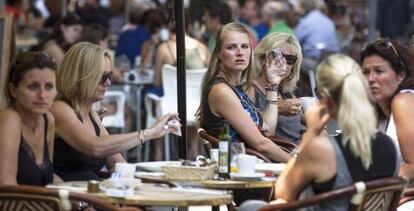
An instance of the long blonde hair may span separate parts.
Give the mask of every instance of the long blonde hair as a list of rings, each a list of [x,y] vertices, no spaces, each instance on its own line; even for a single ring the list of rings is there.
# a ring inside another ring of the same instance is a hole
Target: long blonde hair
[[[86,104],[94,94],[103,74],[103,62],[105,57],[109,58],[112,65],[112,58],[110,53],[100,46],[87,42],[79,42],[71,47],[65,55],[62,63],[59,68],[57,75],[57,87],[58,95],[57,99],[64,101],[70,105],[74,110],[77,116],[81,119],[81,106]]]
[[[347,56],[340,54],[335,54],[328,57],[318,66],[316,75],[318,91],[324,96],[326,96],[332,100],[338,108],[337,117],[338,124],[342,130],[342,145],[345,146],[349,145],[351,151],[355,156],[360,158],[365,169],[368,169],[372,162],[371,143],[377,131],[377,120],[374,108],[369,98],[368,93],[367,86],[360,67],[354,60]]]
[[[300,45],[298,41],[294,35],[282,32],[274,32],[264,37],[261,41],[256,47],[254,54],[254,68],[255,78],[262,74],[265,74],[265,70],[263,68],[263,62],[265,62],[266,53],[275,48],[287,47],[291,49],[294,55],[298,56],[297,57],[296,63],[293,65],[292,70],[289,76],[285,79],[281,81],[280,87],[282,92],[287,93],[291,93],[295,90],[297,83],[299,79],[301,63],[303,58],[302,54],[302,50]]]
[[[249,45],[251,49],[251,37],[247,29],[243,24],[232,22],[222,26],[217,33],[216,38],[216,44],[209,63],[207,71],[203,78],[200,105],[196,113],[196,118],[197,124],[200,128],[202,126],[201,124],[203,121],[203,114],[208,102],[207,103],[208,86],[211,80],[215,78],[219,72],[220,68],[220,61],[218,57],[223,44],[224,39],[229,33],[234,31],[239,32],[245,34],[249,37]],[[246,82],[248,85],[252,80],[252,63],[253,57],[251,53],[249,60],[249,64],[246,69],[242,74],[241,79],[241,83]],[[225,80],[227,80],[227,74],[224,70],[223,73],[226,77]]]

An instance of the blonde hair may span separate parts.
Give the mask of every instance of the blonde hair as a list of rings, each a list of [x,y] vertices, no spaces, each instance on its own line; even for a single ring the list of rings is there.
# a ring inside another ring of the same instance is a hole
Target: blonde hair
[[[377,120],[374,108],[369,98],[367,90],[367,86],[360,67],[354,60],[347,56],[340,54],[334,54],[324,59],[318,67],[316,76],[318,89],[321,94],[330,98],[338,106],[337,119],[338,123],[342,131],[342,145],[345,146],[349,145],[351,151],[355,156],[360,158],[365,169],[368,169],[372,162],[371,143],[377,131]]]
[[[297,82],[298,82],[300,73],[300,69],[303,57],[301,47],[298,41],[294,35],[282,32],[274,32],[264,37],[261,41],[256,47],[254,54],[254,68],[255,78],[262,74],[265,74],[265,70],[263,68],[263,64],[266,60],[266,53],[273,49],[278,48],[287,47],[291,49],[294,55],[298,56],[297,57],[296,63],[292,66],[292,70],[289,76],[285,79],[281,81],[280,87],[282,92],[287,93],[291,93],[295,90]]]
[[[62,63],[59,68],[57,75],[57,87],[58,95],[57,99],[64,101],[70,105],[74,110],[77,116],[81,119],[81,106],[86,104],[94,94],[104,72],[103,67],[103,62],[105,57],[109,58],[112,65],[112,56],[107,50],[97,45],[87,42],[79,42],[71,47],[65,55]]]
[[[213,80],[219,72],[221,63],[218,57],[224,41],[225,37],[231,32],[239,32],[245,34],[249,39],[249,45],[251,49],[251,38],[248,30],[243,24],[232,22],[222,26],[217,33],[216,38],[216,44],[212,54],[208,68],[203,78],[200,105],[196,113],[197,124],[200,128],[203,121],[203,116],[204,110],[207,105],[207,96],[208,92],[207,87],[212,79]],[[252,69],[253,57],[251,53],[249,60],[249,64],[245,71],[243,71],[241,78],[241,83],[246,82],[246,84],[250,84],[252,80]],[[226,76],[225,80],[227,80],[227,74],[224,70],[222,73]]]

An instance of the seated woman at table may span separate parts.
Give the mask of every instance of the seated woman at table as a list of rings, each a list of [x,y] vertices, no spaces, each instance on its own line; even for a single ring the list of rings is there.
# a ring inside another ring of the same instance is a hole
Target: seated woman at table
[[[263,114],[264,117],[269,126],[269,131],[271,135],[277,134],[279,136],[287,138],[298,144],[300,139],[301,121],[302,112],[301,111],[301,102],[292,94],[295,88],[299,77],[300,68],[302,60],[302,51],[299,43],[295,37],[291,34],[280,32],[273,32],[262,39],[255,49],[254,56],[254,69],[257,73],[257,77],[248,91],[248,95]],[[268,56],[276,49],[280,49],[286,64],[286,70],[281,76],[281,81],[279,87],[272,88],[269,83],[268,69],[269,65],[275,58],[269,62]],[[272,99],[272,94],[278,94],[277,104],[273,104],[266,99]],[[275,112],[274,107],[278,109],[278,116]]]
[[[7,107],[0,111],[0,155],[0,185],[13,185],[17,184],[32,185],[39,185],[43,186],[54,181],[54,174],[51,158],[53,156],[54,130],[55,128],[53,115],[48,111],[51,106],[56,95],[56,65],[50,56],[42,52],[29,52],[18,53],[15,60],[11,65],[4,88],[7,102]]]
[[[286,168],[277,180],[276,189],[277,198],[281,201],[293,201],[298,198],[302,190],[307,190],[319,193],[350,185],[355,182],[368,180],[396,175],[398,171],[398,159],[396,149],[390,138],[377,130],[377,118],[368,96],[367,87],[360,68],[358,64],[348,56],[337,54],[328,57],[318,66],[316,78],[320,97],[319,101],[308,109],[305,115],[308,127],[298,148],[297,152],[288,163]],[[343,133],[338,136],[327,136],[320,133],[330,118],[336,119]],[[340,199],[328,203],[319,205],[320,210],[347,210],[348,199]],[[306,191],[301,193],[310,193]]]
[[[56,122],[56,132],[54,162],[55,172],[64,180],[83,180],[98,179],[98,171],[105,166],[109,169],[113,168],[115,162],[126,162],[120,153],[124,151],[140,145],[145,141],[160,137],[175,130],[165,126],[168,120],[173,119],[178,119],[177,114],[170,114],[160,117],[151,128],[124,134],[109,135],[107,131],[103,126],[97,114],[92,108],[93,104],[104,99],[105,92],[111,84],[112,60],[108,51],[94,44],[85,42],[80,42],[71,47],[66,54],[62,64],[57,75],[57,86],[58,94],[57,99],[52,108],[52,113],[54,114]]]
[[[398,152],[402,162],[400,168],[400,176],[414,178],[414,153],[413,151],[414,143],[413,139],[414,135],[414,110],[411,108],[414,103],[414,54],[413,49],[409,49],[394,41],[386,40],[378,40],[380,41],[368,44],[361,53],[361,60],[362,70],[369,85],[369,90],[372,98],[376,105],[376,109],[380,119],[379,128],[392,138],[397,146]]]
[[[242,140],[250,147],[258,151],[274,161],[281,162],[286,162],[290,158],[289,154],[285,152],[277,145],[261,133],[263,126],[263,121],[260,113],[243,89],[241,85],[245,80],[248,84],[251,80],[252,56],[252,52],[249,33],[245,26],[238,23],[230,23],[221,27],[217,34],[216,41],[216,45],[209,66],[202,83],[202,91],[200,107],[197,112],[197,125],[205,130],[214,137],[218,137],[220,129],[225,121],[228,121],[230,125],[230,134],[233,141],[238,141]],[[280,81],[280,77],[273,82],[276,87]],[[277,101],[277,94],[270,100]]]

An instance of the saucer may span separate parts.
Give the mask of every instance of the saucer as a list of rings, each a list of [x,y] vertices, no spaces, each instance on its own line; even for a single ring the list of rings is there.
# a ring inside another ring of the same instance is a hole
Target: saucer
[[[250,175],[246,175],[237,173],[230,173],[230,177],[235,180],[243,180],[247,181],[258,180],[266,176],[265,175],[264,173],[255,173]]]

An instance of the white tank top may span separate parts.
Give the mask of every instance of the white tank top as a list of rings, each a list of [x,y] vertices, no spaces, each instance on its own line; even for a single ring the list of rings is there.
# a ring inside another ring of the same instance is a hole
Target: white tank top
[[[391,137],[395,144],[396,144],[397,150],[399,157],[401,157],[401,154],[398,139],[396,127],[394,119],[392,112],[391,111],[391,115],[388,124],[388,126],[385,126],[385,133],[390,137]],[[405,93],[409,92],[414,94],[414,90],[408,89],[403,89],[405,90],[401,90],[400,93]]]

